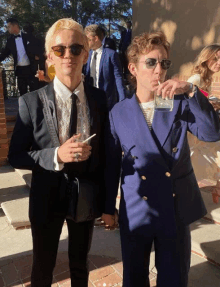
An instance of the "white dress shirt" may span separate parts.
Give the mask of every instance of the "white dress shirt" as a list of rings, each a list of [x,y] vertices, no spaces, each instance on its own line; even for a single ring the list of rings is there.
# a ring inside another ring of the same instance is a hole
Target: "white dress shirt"
[[[69,129],[71,113],[72,101],[71,97],[73,93],[78,97],[76,102],[77,108],[77,128],[76,132],[82,134],[83,139],[89,138],[90,133],[90,116],[89,109],[84,89],[83,81],[81,81],[77,88],[72,92],[55,76],[54,81],[55,101],[57,116],[59,136],[61,146],[69,137]],[[58,163],[57,156],[58,147],[55,151],[54,160],[55,170],[59,171],[64,167],[64,163]]]
[[[91,75],[91,72],[90,72],[90,76],[94,78],[94,76],[95,76],[96,82],[95,85],[94,85],[95,87],[99,88],[99,69],[100,69],[100,61],[101,61],[102,53],[103,52],[103,46],[102,46],[99,48],[93,51],[92,56],[91,56],[91,61],[90,61],[90,71],[91,71],[91,64],[92,64],[93,58],[94,57],[94,52],[97,52],[97,57],[96,57],[96,75]]]
[[[17,53],[17,66],[26,66],[30,65],[30,62],[28,56],[27,56],[25,48],[23,42],[22,36],[20,37],[15,38],[15,41]],[[18,34],[21,35],[21,32]]]

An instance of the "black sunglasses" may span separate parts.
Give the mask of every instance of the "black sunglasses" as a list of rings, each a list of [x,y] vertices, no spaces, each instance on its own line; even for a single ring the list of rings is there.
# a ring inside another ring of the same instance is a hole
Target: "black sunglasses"
[[[162,68],[162,69],[167,70],[170,68],[171,64],[172,64],[170,60],[166,59],[164,59],[160,61],[154,58],[147,58],[144,62],[146,66],[148,69],[152,69],[156,67],[157,63],[160,63]]]
[[[57,57],[63,57],[67,48],[70,48],[71,54],[75,56],[79,56],[81,53],[84,47],[83,45],[78,44],[74,44],[68,47],[60,45],[58,46],[53,46],[52,49],[54,53]]]

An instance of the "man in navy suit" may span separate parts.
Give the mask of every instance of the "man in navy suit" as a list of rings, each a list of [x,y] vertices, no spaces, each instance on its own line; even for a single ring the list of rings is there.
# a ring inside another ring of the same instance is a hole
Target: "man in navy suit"
[[[106,35],[106,31],[104,27],[100,26],[99,26],[103,33],[103,37],[102,44],[104,48],[109,48],[114,50],[115,52],[116,50],[116,45],[115,40],[107,36]]]
[[[155,32],[150,34],[146,33],[135,37],[128,50],[129,69],[131,73],[135,92],[131,98],[127,98],[114,106],[109,115],[110,125],[106,140],[106,194],[105,213],[102,217],[106,224],[112,227],[115,223],[114,214],[119,181],[121,175],[121,198],[119,216],[123,263],[123,287],[149,287],[149,262],[152,245],[154,242],[155,258],[155,263],[157,270],[157,287],[187,287],[191,248],[189,225],[205,215],[206,211],[190,160],[190,151],[187,139],[187,132],[192,133],[203,141],[216,141],[220,140],[219,127],[219,119],[208,99],[201,93],[197,87],[186,82],[175,80],[164,81],[166,74],[171,64],[169,57],[170,45],[162,32]],[[154,109],[154,97],[156,93],[164,98],[169,97],[174,99],[173,111],[160,111]]]
[[[40,69],[44,69],[43,50],[40,41],[36,38],[25,33],[21,32],[18,21],[12,17],[7,20],[7,26],[8,30],[11,35],[7,40],[6,46],[1,50],[0,57],[0,61],[2,61],[9,56],[12,55],[14,60],[14,64],[15,76],[17,76],[18,84],[18,89],[21,95],[27,93],[28,85],[31,91],[38,89],[38,80],[35,76],[36,72],[38,68],[38,63]]]
[[[121,34],[121,38],[119,44],[119,50],[121,62],[122,63],[124,78],[125,76],[125,79],[129,72],[128,69],[128,63],[126,53],[127,49],[131,42],[132,32],[132,28],[131,30],[132,25],[131,21],[127,21],[126,23],[126,27],[128,27],[122,31]]]
[[[107,101],[109,109],[113,107],[116,102],[123,100],[126,96],[126,90],[123,81],[122,71],[118,54],[114,50],[102,47],[103,33],[101,28],[97,25],[90,25],[85,28],[85,32],[88,38],[89,46],[91,50],[89,54],[89,58],[84,70],[86,81],[98,88],[106,92]]]

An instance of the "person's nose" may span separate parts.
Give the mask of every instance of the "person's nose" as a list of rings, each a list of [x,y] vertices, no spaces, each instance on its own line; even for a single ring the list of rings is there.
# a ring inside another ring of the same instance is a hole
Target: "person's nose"
[[[163,70],[160,62],[158,61],[155,67],[154,72],[160,75],[161,73],[162,75]]]
[[[66,47],[64,55],[64,58],[69,58],[73,56],[70,49],[72,49],[70,47]]]

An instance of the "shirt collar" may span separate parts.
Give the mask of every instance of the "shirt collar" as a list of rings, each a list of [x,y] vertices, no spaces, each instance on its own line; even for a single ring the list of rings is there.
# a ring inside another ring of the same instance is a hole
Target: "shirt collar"
[[[95,52],[100,53],[102,52],[103,48],[103,46],[99,47],[98,49],[94,50]]]
[[[55,93],[65,101],[69,99],[73,93],[75,93],[82,104],[85,100],[85,98],[84,89],[83,81],[82,79],[80,83],[72,93],[57,77],[58,76],[55,76],[54,81],[54,87]]]
[[[21,30],[19,33],[15,35],[14,33],[14,36],[19,36],[17,35],[23,36],[21,34]]]

